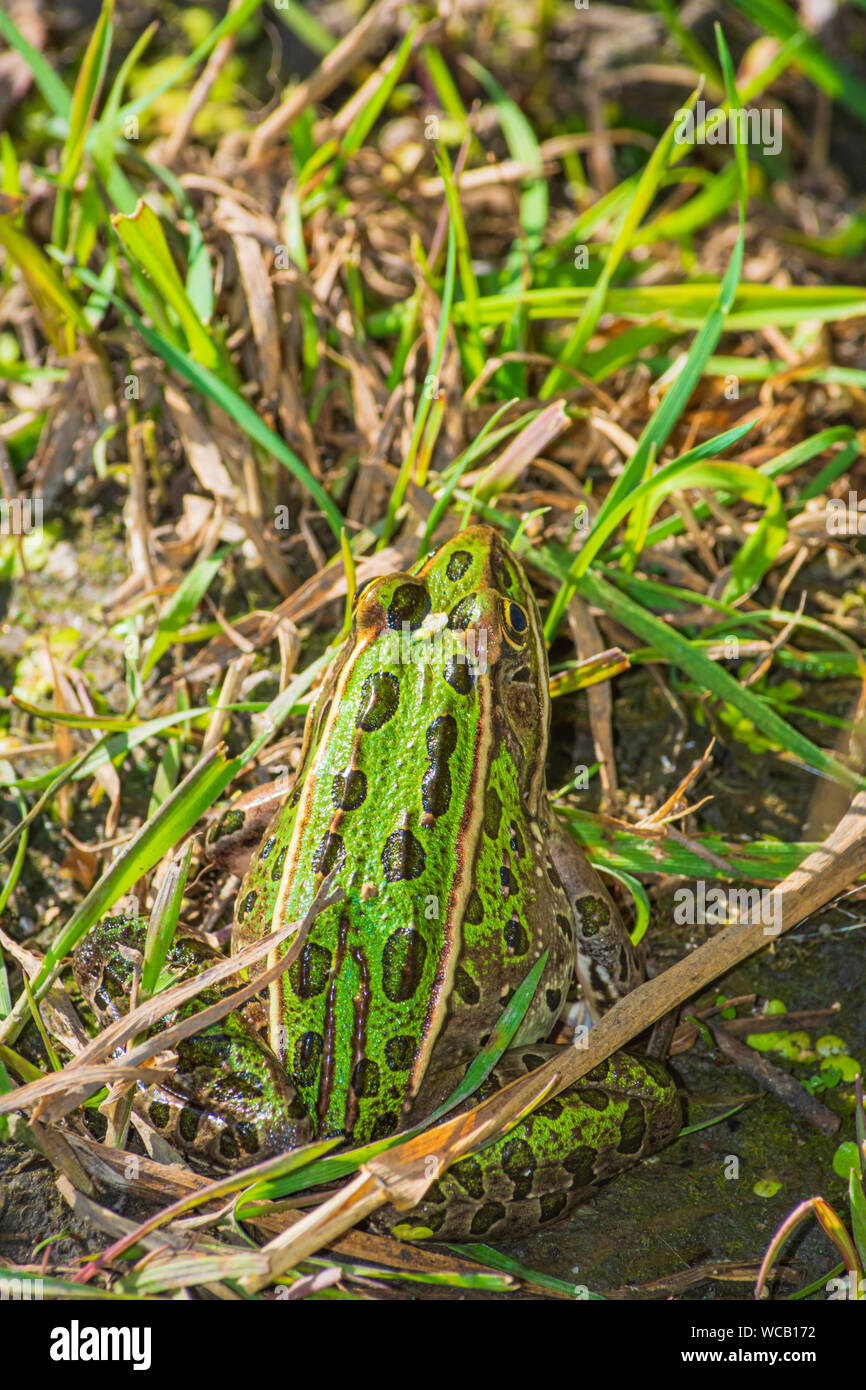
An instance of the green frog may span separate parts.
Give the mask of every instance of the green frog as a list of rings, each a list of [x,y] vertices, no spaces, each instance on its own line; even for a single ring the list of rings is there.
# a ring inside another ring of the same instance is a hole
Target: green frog
[[[333,660],[310,705],[297,775],[258,842],[238,892],[233,929],[234,951],[304,914],[327,876],[343,897],[317,914],[297,958],[253,1005],[178,1045],[178,1072],[172,1084],[141,1091],[138,1103],[154,1126],[182,1150],[222,1167],[240,1167],[318,1138],[334,1136],[354,1144],[378,1140],[421,1121],[450,1096],[529,970],[546,954],[540,981],[513,1040],[470,1104],[540,1065],[576,972],[590,1012],[597,1017],[641,980],[641,967],[615,905],[580,849],[554,815],[544,782],[550,715],[547,658],[538,608],[521,564],[495,529],[476,525],[460,532],[407,572],[371,580],[356,597],[350,634]],[[681,1124],[676,1088],[660,1062],[621,1053],[534,1111],[503,1137],[439,1175],[412,1213],[380,1212],[378,1228],[444,1240],[509,1237],[559,1219],[605,1180],[670,1141]],[[130,951],[141,947],[142,928],[114,918],[86,938],[75,958],[78,981],[102,1017],[117,1013],[130,980]],[[239,863],[272,806],[261,789],[231,806],[209,838]],[[204,947],[181,939],[167,962],[181,976],[202,967]]]

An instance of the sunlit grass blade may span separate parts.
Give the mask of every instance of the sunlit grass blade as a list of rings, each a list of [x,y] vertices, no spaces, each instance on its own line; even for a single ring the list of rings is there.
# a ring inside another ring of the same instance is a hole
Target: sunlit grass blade
[[[433,399],[439,388],[438,380],[452,308],[455,280],[456,252],[456,238],[453,223],[449,223],[449,234],[445,276],[442,297],[439,327],[427,377],[422,388],[420,400],[417,406],[413,431],[408,449],[390,499],[383,526],[380,548],[386,544],[393,532],[398,512],[411,476],[426,421]]]
[[[114,1291],[98,1287],[84,1287],[71,1281],[44,1275],[23,1274],[11,1267],[0,1267],[0,1285],[7,1289],[21,1288],[23,1299],[41,1300],[46,1297],[65,1300],[107,1301],[118,1302],[141,1301],[140,1294]]]
[[[417,22],[410,25],[398,49],[380,64],[379,78],[370,99],[355,117],[341,143],[341,155],[346,156],[356,153],[364,143],[377,120],[391,98],[393,92],[403,73],[413,48],[415,35],[419,26]]]
[[[501,1055],[509,1045],[525,1015],[536,991],[548,958],[546,949],[524,978],[493,1028],[488,1041],[471,1062],[462,1080],[452,1093],[424,1122],[425,1126],[435,1122],[473,1094],[490,1073]]]
[[[232,386],[236,381],[236,373],[230,358],[217,337],[206,329],[179,276],[158,216],[142,198],[132,215],[117,214],[112,217],[111,222],[127,252],[149,276],[162,300],[171,307],[181,324],[191,353],[197,362]]]
[[[369,1158],[403,1142],[408,1134],[415,1133],[452,1110],[473,1094],[490,1072],[511,1041],[528,1009],[547,960],[546,950],[520,984],[496,1024],[485,1047],[472,1062],[458,1086],[436,1111],[421,1123],[388,1138],[325,1157],[303,1173],[261,1184],[255,1190],[257,1199],[277,1199],[302,1189],[337,1180],[355,1171]]]
[[[583,597],[595,604],[629,630],[657,649],[716,697],[733,705],[755,724],[766,736],[801,762],[855,790],[866,789],[866,780],[806,738],[778,716],[766,702],[736,681],[726,670],[706,657],[671,627],[633,602],[606,581],[591,572],[579,579],[578,588]]]
[[[429,516],[417,553],[418,558],[422,557],[429,548],[430,543],[438,525],[445,514],[463,473],[472,461],[480,455],[487,437],[492,435],[496,421],[516,403],[513,399],[501,404],[481,429],[475,439],[460,458],[452,465],[453,470]],[[509,431],[520,427],[519,421]]]
[[[56,975],[65,956],[71,952],[85,934],[113,905],[117,900],[157,863],[164,853],[176,844],[224,790],[243,764],[243,758],[226,761],[215,750],[193,769],[154,815],[130,841],[76,908],[45,954],[41,969],[32,982],[33,997],[38,1000],[43,997]],[[20,999],[11,1015],[0,1027],[0,1039],[13,1041],[23,1012]]]
[[[177,926],[192,856],[192,843],[188,843],[180,860],[172,863],[161,883],[148,925],[145,944],[139,998],[140,1003],[151,997],[155,989]]]
[[[422,46],[421,53],[431,80],[444,110],[458,128],[462,136],[469,132],[469,116],[452,73],[446,61],[438,49],[428,43]]]
[[[0,7],[0,34],[10,47],[24,59],[40,92],[56,116],[64,120],[69,118],[73,102],[72,94],[43,54],[30,44],[4,9]]]
[[[209,325],[213,319],[215,299],[214,286],[206,243],[195,209],[182,184],[175,174],[163,166],[147,160],[146,167],[165,184],[174,198],[188,227],[188,242],[186,262],[185,291],[202,324]]]
[[[634,454],[606,497],[596,522],[596,528],[614,512],[623,500],[630,497],[643,476],[651,451],[662,448],[683,410],[700,376],[705,362],[720,336],[737,291],[743,261],[748,174],[745,147],[738,144],[736,152],[739,234],[716,299],[693,341],[682,370],[643,431]],[[564,583],[555,598],[545,622],[545,639],[551,642],[574,591],[577,576],[585,571],[587,562],[579,552]],[[731,63],[720,27],[716,26],[717,39],[724,72],[729,83],[728,99],[735,105],[736,91],[730,88]],[[767,531],[756,549],[767,549],[772,543],[769,531],[773,521],[768,521]],[[749,566],[754,556],[754,550],[749,558]]]
[[[715,221],[727,211],[735,191],[737,172],[734,164],[730,164],[713,177],[681,207],[661,215],[653,221],[637,229],[630,238],[629,248],[667,240],[675,240],[690,236],[703,227]]]
[[[518,213],[523,238],[515,241],[501,274],[501,283],[508,291],[531,281],[533,259],[541,247],[549,213],[549,192],[543,173],[543,162],[535,131],[524,113],[487,69],[468,53],[463,59],[464,64],[489,95],[496,109],[502,131],[510,156],[519,161],[535,174],[524,183],[520,196]],[[523,350],[526,346],[525,317],[522,303],[518,298],[505,326],[499,346],[502,352]],[[526,372],[522,364],[506,364],[500,371],[501,393],[505,395],[526,395]],[[469,312],[475,313],[474,305]]]
[[[622,217],[598,279],[583,307],[579,320],[559,357],[559,364],[549,372],[539,391],[540,399],[547,399],[570,383],[562,364],[574,367],[578,365],[601,316],[610,283],[636,231],[657,193],[662,176],[668,166],[679,121],[678,112],[660,140],[643,170],[634,193]],[[684,109],[691,112],[699,95],[700,87],[690,95]]]
[[[779,327],[792,327],[807,321],[835,322],[866,315],[866,289],[860,286],[824,284],[780,287],[755,284],[739,285],[729,311],[726,327],[730,332],[760,329],[770,321]],[[719,282],[703,280],[692,283],[657,286],[614,286],[607,292],[606,311],[614,315],[644,323],[653,317],[670,330],[691,331],[702,327],[720,294]],[[519,307],[525,307],[531,319],[572,318],[592,292],[590,287],[578,286],[569,288],[529,289],[480,297],[476,308],[480,327],[505,324]],[[405,312],[402,305],[371,313],[366,324],[372,337],[385,337],[399,330]],[[467,320],[465,306],[458,302],[454,307],[454,321],[461,325]]]
[[[440,164],[451,222],[455,236],[457,260],[463,297],[467,312],[466,332],[460,336],[459,344],[469,378],[474,378],[483,370],[486,358],[477,320],[478,285],[472,263],[469,239],[450,160],[443,144],[440,155]]]
[[[652,834],[607,821],[591,813],[559,803],[556,810],[595,865],[607,872],[621,871],[635,875],[671,874],[684,877],[728,880],[731,876],[699,850],[703,849],[729,863],[739,878],[779,881],[799,866],[816,845],[811,843],[788,843],[758,840],[745,843],[727,840],[722,835],[706,832],[690,836],[688,845],[662,834]]]
[[[857,457],[858,447],[854,430],[849,426],[835,426],[799,443],[776,457],[759,465],[756,471],[769,478],[792,471],[836,443],[845,442],[845,448],[812,480],[798,493],[798,502],[787,510],[790,515],[795,515],[810,498],[819,495]],[[668,518],[649,528],[644,543],[649,546],[655,545],[672,535],[680,535],[684,529],[684,522],[679,516]],[[693,515],[699,522],[710,515],[710,509],[705,503],[697,502],[693,509]],[[710,442],[716,446],[711,452],[717,453],[734,441],[722,444],[723,435]],[[621,553],[621,547],[614,547],[605,552],[605,558],[615,558]],[[678,461],[702,456],[695,451],[691,451]],[[723,493],[718,499],[723,506],[731,499]]]
[[[61,163],[53,219],[52,238],[54,245],[66,250],[70,206],[73,193],[73,185],[80,168],[86,141],[99,99],[111,49],[113,30],[114,0],[103,0],[103,5],[80,66],[74,90],[67,137],[61,156]]]
[[[802,29],[794,9],[782,0],[733,0],[734,5],[761,29],[782,40],[800,39],[801,43],[795,62],[814,83],[835,100],[839,102],[862,123],[866,125],[866,84],[846,66],[828,54],[817,36]]]
[[[16,226],[11,216],[0,216],[0,242],[13,262],[18,266],[46,336],[63,356],[74,350],[76,331],[85,335],[90,332],[90,325],[55,267],[32,240]]]
[[[99,119],[94,126],[90,144],[94,165],[116,209],[123,213],[133,214],[138,200],[135,191],[117,161],[115,147],[119,123],[120,104],[126,84],[158,29],[158,24],[155,20],[140,35],[124,58],[116,74]]]
[[[142,666],[140,680],[144,681],[176,639],[177,635],[189,620],[222,567],[226,556],[226,550],[222,549],[205,560],[201,561],[190,570],[162,611],[157,628],[151,641]]]
[[[115,733],[84,751],[79,758],[48,770],[19,778],[11,785],[23,792],[36,791],[43,792],[51,788],[59,776],[67,776],[69,781],[80,781],[90,778],[100,768],[113,761],[118,762],[131,752],[164,731],[194,720],[209,719],[220,711],[220,707],[200,706],[187,709],[181,708],[139,723],[107,719],[95,720],[88,724],[82,721],[77,727],[106,728],[110,730],[119,727],[121,732]],[[254,703],[246,703],[242,706],[221,707],[227,712],[236,709],[260,713],[266,706]],[[58,723],[67,723],[50,712],[31,707],[42,718],[53,719]],[[21,708],[28,707],[21,701]]]
[[[551,677],[549,684],[551,698],[556,698],[610,679],[628,669],[630,664],[630,656],[618,648],[613,648],[585,659]]]
[[[239,0],[237,7],[230,9],[189,56],[173,68],[169,76],[158,82],[149,90],[120,109],[118,116],[118,128],[130,117],[142,114],[166,92],[183,82],[210,53],[223,37],[237,32],[262,5],[263,0]]]
[[[221,407],[247,435],[277,459],[315,499],[326,517],[335,537],[338,541],[343,519],[332,500],[298,457],[264,422],[238,393],[200,363],[194,360],[162,335],[149,328],[127,302],[112,294],[109,298],[124,318],[128,320],[152,350],[169,366],[180,372],[194,387]],[[77,267],[76,272],[84,282],[98,287],[98,280],[82,267]]]
[[[671,35],[697,72],[705,74],[708,84],[717,91],[721,92],[723,85],[722,73],[696,35],[679,19],[676,6],[669,0],[650,0],[651,5],[662,17]]]

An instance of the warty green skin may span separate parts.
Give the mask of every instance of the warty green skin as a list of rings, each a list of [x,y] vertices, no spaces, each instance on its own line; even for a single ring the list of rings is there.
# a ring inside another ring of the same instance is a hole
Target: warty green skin
[[[613,905],[576,846],[555,822],[543,783],[549,718],[547,663],[537,606],[519,562],[493,529],[478,526],[462,532],[409,572],[375,580],[358,596],[351,633],[329,669],[309,714],[296,787],[273,819],[237,894],[234,950],[305,914],[327,873],[344,898],[315,918],[298,958],[270,988],[266,1024],[274,1065],[265,1075],[253,1018],[227,1038],[225,1025],[200,1062],[188,1050],[178,1098],[161,1094],[156,1115],[172,1138],[222,1164],[246,1162],[317,1137],[339,1135],[356,1142],[380,1138],[430,1113],[481,1049],[507,1001],[543,952],[548,952],[543,974],[513,1046],[485,1084],[488,1092],[537,1064],[545,1050],[530,1046],[547,1035],[561,1010],[575,966],[596,1014],[637,982],[639,969]],[[669,1140],[680,1122],[675,1090],[661,1067],[621,1055],[596,1076],[548,1102],[503,1139],[445,1174],[409,1218],[387,1211],[377,1224],[444,1238],[511,1233],[563,1215],[593,1186]],[[198,1146],[188,1141],[195,1106],[202,1107]],[[236,832],[238,811],[229,812],[223,828]],[[257,1092],[264,1124],[257,1128]]]
[[[412,577],[398,574],[369,584],[358,601],[352,632],[319,701],[314,738],[298,789],[273,825],[238,895],[235,942],[239,946],[306,912],[326,870],[337,867],[333,883],[346,892],[344,901],[318,915],[297,963],[271,988],[271,1044],[295,1080],[322,1137],[341,1133],[360,1141],[382,1137],[408,1118],[425,1077],[474,1057],[511,994],[545,949],[549,959],[518,1041],[544,1037],[560,1012],[573,967],[574,945],[571,909],[549,857],[542,829],[543,764],[539,775],[546,679],[537,612],[520,570],[502,546],[475,532],[443,548]],[[475,637],[478,664],[449,655],[446,647]],[[506,626],[510,612],[525,629],[512,636]]]

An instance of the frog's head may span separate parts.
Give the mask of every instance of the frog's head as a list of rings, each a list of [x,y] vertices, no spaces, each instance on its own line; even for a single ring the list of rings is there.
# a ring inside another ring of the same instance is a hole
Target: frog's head
[[[371,581],[360,594],[355,608],[355,641],[377,642],[386,632],[410,634],[413,644],[443,637],[443,674],[455,690],[470,697],[472,683],[484,682],[490,696],[484,705],[525,770],[527,795],[545,758],[549,717],[548,668],[538,608],[522,568],[504,539],[489,526],[473,526],[460,532],[407,572]],[[448,667],[448,635],[454,643],[463,644],[470,660]]]

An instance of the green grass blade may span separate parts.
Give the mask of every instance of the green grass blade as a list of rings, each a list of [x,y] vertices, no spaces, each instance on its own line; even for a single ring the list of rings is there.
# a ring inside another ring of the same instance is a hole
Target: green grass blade
[[[616,235],[598,279],[583,307],[579,320],[560,356],[559,364],[549,372],[539,392],[540,399],[547,399],[572,382],[562,364],[573,367],[577,366],[602,314],[610,282],[634,235],[657,193],[661,179],[669,164],[679,120],[678,113],[670,123],[643,169],[633,196],[620,221]],[[700,93],[697,88],[689,98],[684,109],[692,110]]]
[[[116,209],[123,213],[133,214],[138,200],[137,195],[117,162],[115,147],[119,122],[120,104],[127,81],[158,29],[158,22],[154,21],[142,33],[124,59],[115,77],[99,120],[95,123],[90,143],[94,165]]]
[[[192,356],[200,365],[220,378],[228,385],[235,385],[236,373],[230,357],[217,338],[208,332],[188,295],[175,265],[157,213],[141,198],[133,214],[115,214],[110,221],[130,258],[135,261],[152,281],[161,299],[173,310],[181,324]]]
[[[462,62],[489,95],[495,106],[509,154],[538,175],[527,180],[520,195],[519,216],[523,237],[515,242],[507,259],[502,278],[507,290],[516,290],[524,281],[529,282],[534,258],[541,247],[549,213],[549,192],[543,173],[543,161],[535,133],[529,120],[486,68],[467,53]],[[526,347],[525,314],[519,302],[511,313],[501,338],[500,352],[521,351]],[[500,369],[503,395],[526,395],[526,372],[522,364],[508,364]]]
[[[608,494],[595,523],[596,528],[632,493],[642,478],[652,449],[661,450],[685,407],[700,376],[707,358],[719,339],[738,288],[744,252],[745,214],[748,191],[748,173],[745,146],[741,144],[736,149],[738,193],[739,234],[715,302],[692,343],[682,370],[643,431],[634,454]],[[578,552],[567,579],[556,595],[545,623],[545,636],[548,643],[553,639],[575,589],[575,575],[585,570],[582,552]],[[736,105],[736,90],[730,85],[732,72],[730,60],[720,27],[715,26],[723,70],[729,83],[728,100]]]
[[[145,164],[166,186],[176,201],[189,228],[188,235],[187,265],[184,288],[190,302],[204,325],[210,324],[214,315],[215,298],[213,278],[205,240],[193,205],[180,181],[172,171],[147,159]]]
[[[326,27],[295,0],[279,0],[278,7],[281,19],[294,34],[314,53],[323,57],[335,47],[337,41]]]
[[[143,958],[139,1003],[149,999],[154,992],[179,920],[182,900],[191,862],[193,845],[190,840],[179,860],[173,861],[161,883],[147,929]]]
[[[46,993],[65,956],[71,952],[85,934],[112,906],[126,892],[172,848],[223,792],[245,761],[243,757],[226,762],[215,749],[187,775],[156,813],[124,848],[74,911],[45,954],[41,969],[32,982],[33,995],[38,1001]],[[15,1018],[20,1002],[9,1019]]]
[[[729,206],[736,187],[737,173],[735,165],[731,164],[723,169],[681,207],[656,219],[635,231],[629,240],[629,248],[665,240],[675,240],[690,236],[724,214]]]
[[[731,875],[698,852],[704,849],[728,862],[737,877],[778,882],[797,867],[818,845],[802,842],[754,841],[746,843],[731,842],[716,834],[703,833],[689,837],[694,846],[662,836],[645,834],[638,830],[613,828],[591,813],[559,805],[556,813],[568,823],[569,828],[596,866],[609,873],[616,869],[633,874],[647,875],[672,874],[683,877],[728,880]]]
[[[46,335],[63,356],[73,350],[76,330],[86,336],[90,331],[90,325],[55,267],[36,244],[15,225],[11,216],[0,216],[0,242],[13,262],[18,266]]]
[[[440,153],[440,162],[451,223],[455,234],[457,261],[467,316],[466,333],[459,338],[459,345],[470,380],[474,380],[484,368],[486,357],[477,319],[478,287],[477,280],[473,269],[469,239],[457,188],[447,151],[443,144]]]
[[[223,548],[199,563],[186,575],[176,591],[165,606],[145,657],[141,672],[141,681],[145,681],[163,655],[175,641],[179,632],[190,619],[216,576],[220,572],[228,552]]]
[[[595,574],[587,573],[579,580],[578,591],[586,598],[647,643],[657,648],[673,664],[689,674],[698,684],[716,697],[733,705],[763,733],[801,762],[852,789],[866,790],[866,778],[860,776],[806,738],[777,715],[766,702],[749,689],[742,686],[724,669],[697,650],[683,637],[666,623],[652,615]]]
[[[37,87],[56,116],[64,120],[69,119],[73,102],[72,94],[41,52],[32,46],[17,28],[10,17],[0,7],[0,35],[25,61]]]
[[[336,540],[340,539],[342,517],[332,500],[298,457],[262,420],[236,391],[161,335],[148,327],[127,302],[112,294],[108,297],[124,318],[133,325],[144,341],[170,367],[178,371],[198,390],[226,411],[246,434],[287,468],[318,503],[328,521]],[[98,288],[98,280],[82,267],[76,267],[76,273],[87,283]]]
[[[757,471],[770,478],[792,471],[837,442],[842,442],[845,446],[799,494],[797,504],[787,509],[789,515],[795,515],[809,499],[818,495],[835,480],[858,455],[859,449],[854,430],[848,426],[836,426],[823,431],[758,466]],[[686,526],[680,517],[675,516],[658,523],[648,530],[645,540],[646,546],[653,546],[673,535],[680,535]],[[711,514],[706,503],[698,502],[692,510],[696,520],[702,520]],[[606,561],[616,560],[623,550],[620,545],[603,552]],[[729,445],[720,443],[724,436],[708,443],[715,444],[714,453]],[[685,455],[678,461],[705,456],[695,451],[690,451],[689,455]],[[718,500],[724,506],[730,498],[723,494]]]
[[[409,482],[426,420],[434,397],[438,390],[438,378],[451,316],[455,279],[456,253],[456,238],[453,223],[449,221],[449,234],[445,278],[442,295],[440,321],[428,376],[423,386],[409,447],[388,505],[379,548],[385,545],[393,532],[397,513]]]
[[[54,208],[52,238],[54,245],[61,249],[67,249],[69,213],[73,194],[73,185],[81,165],[87,138],[101,91],[111,49],[113,32],[114,0],[103,0],[102,9],[85,52],[76,80],[67,136],[61,157],[57,194]]]
[[[668,0],[650,0],[651,7],[661,15],[670,33],[697,72],[705,75],[708,83],[720,93],[723,88],[722,74],[705,48],[695,36],[680,20],[677,13],[677,7]]]
[[[783,0],[733,0],[734,6],[757,26],[780,40],[800,39],[800,47],[795,60],[797,65],[820,88],[843,106],[862,123],[866,125],[866,84],[845,66],[828,54],[817,37],[803,30],[795,13]]]
[[[223,37],[237,32],[260,7],[264,0],[241,0],[237,7],[230,10],[208,35],[206,39],[164,80],[158,83],[150,90],[120,109],[118,116],[118,127],[129,117],[143,113],[166,92],[183,82],[210,53]]]
[[[535,964],[528,972],[494,1026],[487,1043],[471,1062],[458,1086],[452,1093],[423,1123],[425,1129],[472,1095],[486,1078],[510,1043],[529,1007],[542,975],[549,954],[546,949]]]
[[[730,332],[760,329],[770,322],[779,327],[792,327],[811,320],[835,322],[866,315],[866,287],[847,285],[802,285],[785,287],[745,284],[739,286],[729,310],[726,327]],[[722,289],[718,282],[704,280],[679,285],[611,287],[605,307],[614,316],[646,322],[650,318],[657,319],[660,330],[689,331],[702,328]],[[508,322],[518,308],[524,307],[531,319],[572,318],[592,292],[588,286],[523,290],[479,297],[477,310],[480,325],[493,327]],[[387,337],[399,330],[405,313],[404,305],[400,305],[370,314],[366,327],[370,337]],[[457,324],[466,322],[465,306],[457,302],[452,313]],[[748,371],[749,359],[743,359],[744,371]]]
[[[341,153],[345,155],[354,154],[360,149],[380,115],[389,101],[412,52],[415,35],[419,26],[417,22],[411,24],[395,55],[387,57],[380,66],[380,78],[370,99],[354,118],[341,144]]]

